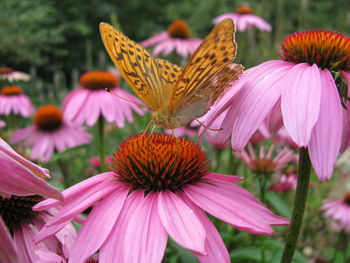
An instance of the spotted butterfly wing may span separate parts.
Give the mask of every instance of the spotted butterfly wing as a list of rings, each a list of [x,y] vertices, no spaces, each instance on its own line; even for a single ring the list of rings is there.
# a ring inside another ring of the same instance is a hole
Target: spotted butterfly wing
[[[166,100],[167,102],[172,91],[163,90],[163,83],[162,76],[159,72],[159,64],[163,65],[165,63],[158,62],[141,46],[131,40],[122,33],[106,23],[100,23],[100,29],[102,40],[109,55],[123,77],[134,91],[145,103],[151,110],[156,111]]]
[[[241,75],[243,68],[241,65],[232,63],[235,57],[237,48],[234,35],[235,31],[235,25],[231,19],[225,19],[214,28],[204,40],[193,55],[181,74],[171,94],[169,105],[169,111],[171,115],[176,115],[185,122],[191,117],[193,119],[204,115],[218,98],[222,95],[224,90],[235,80]]]

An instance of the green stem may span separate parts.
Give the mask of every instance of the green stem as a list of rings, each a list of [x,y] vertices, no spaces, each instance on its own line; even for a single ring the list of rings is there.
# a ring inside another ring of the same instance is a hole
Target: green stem
[[[266,190],[267,176],[269,175],[265,174],[258,174],[257,176],[258,180],[259,190],[259,194],[261,202],[265,203],[265,196]]]
[[[297,186],[294,203],[290,228],[287,235],[286,242],[282,256],[281,263],[288,263],[292,262],[296,247],[302,224],[308,193],[311,171],[311,163],[309,157],[308,150],[305,148],[301,148],[299,154],[299,158],[298,179]]]
[[[71,186],[71,183],[68,169],[66,163],[60,158],[58,158],[57,161],[57,163],[60,168],[62,174],[63,180],[63,182],[65,186],[65,188],[67,188]]]
[[[334,250],[331,262],[335,262],[336,256],[339,249],[340,251],[340,248],[342,241],[344,233],[344,232],[343,228],[339,233],[338,239],[335,247]],[[345,257],[344,258],[345,260]]]
[[[98,129],[99,145],[99,149],[100,167],[100,172],[106,171],[105,170],[105,151],[104,134],[104,120],[101,114],[98,120]]]

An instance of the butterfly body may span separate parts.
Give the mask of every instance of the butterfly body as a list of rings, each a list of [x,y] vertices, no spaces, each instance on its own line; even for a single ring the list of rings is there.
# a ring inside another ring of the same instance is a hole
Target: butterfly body
[[[184,69],[165,60],[153,58],[145,49],[108,24],[101,22],[100,27],[102,39],[109,55],[128,84],[152,111],[152,121],[156,127],[174,129],[186,125],[193,120],[204,115],[229,86],[242,75],[243,67],[233,62],[236,52],[236,45],[234,37],[235,27],[232,19],[225,19],[212,30],[195,52]]]

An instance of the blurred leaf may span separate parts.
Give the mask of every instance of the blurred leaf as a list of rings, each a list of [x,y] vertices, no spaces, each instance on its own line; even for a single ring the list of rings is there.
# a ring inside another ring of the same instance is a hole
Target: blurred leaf
[[[269,202],[279,213],[279,215],[283,216],[290,219],[291,217],[291,210],[287,203],[281,198],[281,196],[274,192],[267,192],[266,197]]]
[[[51,157],[50,162],[54,162],[57,161],[57,160],[69,155],[74,152],[78,150],[83,149],[87,147],[87,145],[81,145],[71,148],[68,149],[62,152],[57,153],[53,154],[52,159]]]
[[[234,249],[234,251],[230,253],[231,260],[234,262],[238,262],[241,261],[246,262],[247,260],[251,260],[259,262],[261,258],[261,252],[260,248],[252,247],[242,247],[244,248],[240,248]]]

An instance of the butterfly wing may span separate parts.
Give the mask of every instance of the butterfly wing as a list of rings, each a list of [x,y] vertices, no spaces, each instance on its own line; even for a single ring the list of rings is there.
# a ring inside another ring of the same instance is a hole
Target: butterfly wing
[[[176,111],[176,116],[180,123],[187,123],[195,118],[201,117],[202,116],[209,111],[210,108],[215,102],[233,82],[239,78],[243,71],[243,67],[239,64],[232,63],[226,66],[197,88],[195,89],[184,97]]]
[[[144,48],[133,41],[107,23],[100,23],[100,32],[105,47],[109,55],[123,77],[134,91],[145,103],[151,110],[156,111],[164,101],[163,95],[166,93],[162,91],[163,86],[161,77],[158,70],[158,63]]]
[[[162,92],[161,97],[163,98],[164,104],[162,105],[168,105],[171,94],[174,88],[175,84],[179,78],[180,74],[182,73],[182,69],[180,66],[173,64],[168,61],[161,59],[156,59],[159,75],[161,79],[162,85],[163,88],[158,92]]]
[[[235,25],[231,19],[225,19],[217,25],[213,29],[197,49],[186,66],[179,78],[170,97],[169,106],[169,112],[173,115],[178,115],[180,108],[183,113],[187,111],[183,108],[188,107],[193,108],[190,103],[196,102],[197,107],[206,107],[201,109],[203,115],[208,109],[222,93],[228,85],[225,81],[231,79],[226,73],[236,69],[239,73],[243,69],[238,66],[229,66],[235,57],[237,48],[234,37],[235,29]],[[200,113],[198,111],[196,115]]]

